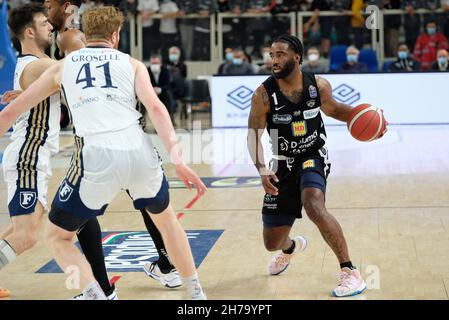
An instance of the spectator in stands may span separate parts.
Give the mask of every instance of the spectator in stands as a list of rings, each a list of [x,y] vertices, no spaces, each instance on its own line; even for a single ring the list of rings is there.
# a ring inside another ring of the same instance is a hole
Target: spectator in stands
[[[159,11],[162,16],[159,29],[160,33],[161,42],[160,49],[163,55],[163,61],[168,61],[168,55],[167,57],[168,50],[171,46],[175,46],[179,45],[179,40],[178,29],[176,23],[176,18],[179,14],[179,9],[177,5],[174,1],[168,0],[160,0],[160,9]]]
[[[227,18],[226,18],[222,20],[222,28],[223,42],[224,46],[231,46],[236,42],[233,38],[233,31],[232,33],[233,25],[233,19]],[[229,13],[231,12],[230,5],[230,1],[226,0],[217,0],[218,10],[218,12],[223,13]]]
[[[293,12],[298,11],[299,5],[298,0],[272,0],[271,6],[271,14],[273,15],[272,20],[272,37],[276,38],[281,35],[290,33],[291,23],[289,16],[279,16],[278,14]]]
[[[306,72],[311,72],[317,74],[324,73],[328,72],[328,68],[324,63],[320,62],[320,54],[319,50],[315,47],[310,47],[307,51],[307,59],[306,61],[300,69]]]
[[[181,51],[179,47],[174,46],[169,49],[169,62],[167,67],[170,72],[172,84],[172,88],[173,96],[175,100],[174,113],[176,112],[178,106],[180,101],[186,96],[187,92],[187,67],[182,60],[182,56]]]
[[[228,48],[225,49],[225,61],[221,64],[220,65],[217,74],[221,75],[222,73],[223,75],[223,70],[226,65],[232,64],[234,55],[233,52],[234,51],[233,49],[228,47]]]
[[[169,69],[162,65],[162,59],[160,55],[156,54],[152,54],[150,60],[150,66],[148,69],[150,76],[151,82],[153,86],[155,91],[159,98],[166,107],[169,113],[173,122],[173,117],[175,109],[175,100],[173,95],[172,86],[172,81]]]
[[[419,63],[415,62],[411,56],[410,58],[410,52],[406,44],[405,43],[401,43],[398,47],[397,52],[397,60],[391,64],[389,68],[388,67],[388,71],[392,72],[405,71],[410,72],[419,70]]]
[[[265,45],[262,50],[262,55],[264,64],[261,67],[258,71],[258,74],[271,74],[272,72],[272,65],[271,50],[271,46],[269,45]]]
[[[194,39],[193,56],[194,60],[210,61],[210,16],[215,13],[218,9],[217,0],[198,0],[196,3],[196,8],[197,12],[202,18],[196,20]]]
[[[260,58],[260,49],[265,42],[265,36],[271,34],[266,31],[271,29],[271,18],[250,18],[247,23],[247,30],[251,30],[252,35],[253,39],[253,48],[250,54],[256,58]],[[246,12],[251,13],[265,13],[270,12],[271,8],[271,0],[248,0],[247,3]]]
[[[333,23],[333,17],[329,16],[319,16],[318,21],[319,19],[321,38],[321,51],[326,59],[329,55],[331,43],[331,35]],[[322,11],[330,11],[332,8],[332,1],[326,0],[313,0],[311,8],[312,11],[317,11],[318,15]]]
[[[362,48],[364,43],[364,36],[366,28],[365,24],[365,20],[362,14],[364,7],[364,0],[352,0],[351,5],[351,24],[352,32],[354,36],[354,45],[359,48]]]
[[[190,60],[192,59],[194,40],[194,33],[195,19],[178,19],[180,32],[181,44],[183,55],[185,60]],[[195,0],[177,0],[176,2],[179,9],[180,9],[179,14],[180,17],[184,17],[184,16],[196,13]]]
[[[349,46],[346,51],[347,62],[344,63],[339,67],[338,72],[345,73],[352,73],[367,72],[368,70],[367,65],[358,61],[359,53],[360,53],[358,49],[354,46]]]
[[[341,13],[342,14],[334,18],[334,23],[338,45],[350,45],[350,31],[351,21],[350,16],[352,15],[351,8],[351,0],[334,0],[332,9]]]
[[[386,56],[390,57],[395,55],[398,47],[399,41],[399,32],[401,25],[401,15],[384,15],[385,39],[384,43]],[[389,10],[393,9],[396,10],[401,8],[401,0],[385,0],[383,8]]]
[[[78,11],[78,13],[81,17],[84,13],[84,12],[91,8],[95,6],[95,4],[96,4],[94,0],[83,0]]]
[[[404,17],[405,42],[410,50],[413,50],[415,44],[420,32],[421,24],[421,19],[419,14],[414,10],[425,6],[425,1],[404,0],[402,5],[407,14]]]
[[[178,70],[176,71],[170,72],[173,74],[179,74],[183,79],[187,78],[187,67],[182,58],[181,50],[178,46],[173,46],[169,48],[168,57],[169,55],[169,61],[168,65],[171,69]]]
[[[233,63],[228,65],[225,65],[223,69],[223,74],[226,75],[245,75],[254,74],[254,70],[251,64],[247,63],[248,62],[243,61],[244,52],[240,49],[234,51]]]
[[[414,60],[420,63],[421,70],[424,71],[429,70],[433,62],[435,62],[437,58],[437,51],[440,49],[449,49],[449,44],[447,38],[440,32],[438,32],[436,23],[434,19],[427,21],[425,31],[419,36],[415,45],[414,52]]]
[[[30,0],[11,0],[6,2],[10,10],[12,10],[16,8],[25,4],[30,3]]]
[[[244,50],[242,59],[245,63],[246,62],[250,64],[252,64],[252,59],[250,55],[245,51]]]
[[[158,31],[159,21],[156,22],[150,17],[159,11],[159,4],[157,0],[138,0],[138,10],[141,16],[143,31],[142,29],[143,39],[143,59],[146,60],[150,57],[152,53],[156,52],[159,47],[158,45],[159,29]]]
[[[441,8],[443,12],[444,21],[443,28],[443,32],[446,37],[449,38],[449,0],[441,0]]]
[[[120,33],[120,51],[127,52],[125,53],[130,53],[130,29],[129,22],[131,17],[137,15],[137,0],[122,0],[119,5],[120,10],[124,13],[125,21]]]
[[[230,39],[228,38],[224,38],[224,45],[228,47],[241,47],[246,48],[247,44],[247,34],[246,30],[247,20],[248,19],[236,18],[231,19],[232,30],[230,35]],[[244,13],[245,9],[247,5],[246,0],[228,0],[229,8],[231,13],[238,16]]]
[[[449,54],[447,50],[445,49],[440,49],[439,51],[438,49],[437,60],[437,61],[432,64],[431,69],[431,70],[436,71],[449,71]]]

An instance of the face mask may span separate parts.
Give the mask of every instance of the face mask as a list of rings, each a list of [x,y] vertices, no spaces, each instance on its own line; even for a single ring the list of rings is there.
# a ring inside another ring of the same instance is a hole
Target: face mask
[[[448,58],[443,56],[444,57],[438,57],[438,64],[442,66],[446,65],[447,61],[448,63]]]
[[[308,55],[308,60],[312,62],[318,61],[319,57],[318,54],[314,53]]]
[[[238,58],[234,58],[233,60],[233,64],[240,65],[242,64],[242,59]]]
[[[264,63],[271,62],[272,59],[269,52],[264,52],[263,55],[263,59]]]
[[[228,52],[227,54],[226,52],[226,60],[228,61],[232,61],[233,59],[233,53],[232,52]]]
[[[407,59],[408,54],[407,51],[399,51],[398,54],[399,59],[403,60]]]
[[[172,62],[174,62],[178,61],[178,55],[176,54],[170,54],[169,56],[169,60]]]
[[[348,54],[347,57],[347,61],[350,62],[357,62],[358,60],[358,56],[355,54]]]
[[[427,33],[430,35],[434,35],[436,32],[436,28],[430,27],[432,28],[427,28]]]
[[[152,64],[150,67],[152,72],[155,73],[159,73],[161,70],[161,65],[159,64]]]

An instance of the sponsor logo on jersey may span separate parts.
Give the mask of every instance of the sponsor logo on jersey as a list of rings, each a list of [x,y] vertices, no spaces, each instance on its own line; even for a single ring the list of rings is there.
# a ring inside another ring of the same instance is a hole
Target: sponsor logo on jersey
[[[86,104],[91,103],[97,102],[99,101],[99,97],[90,97],[86,98],[82,97],[79,97],[79,102],[75,103],[72,107],[74,108],[78,108]]]
[[[286,162],[286,166],[289,171],[291,171],[293,166],[293,164],[295,160],[295,158],[288,157],[290,158],[287,158]]]
[[[305,121],[294,121],[296,122],[292,122],[292,133],[294,137],[296,137],[303,136],[307,134],[307,130],[306,123]]]
[[[283,106],[277,107],[275,107],[275,111],[278,111],[284,108],[285,106],[284,104]]]
[[[278,142],[279,150],[284,152],[288,152],[295,155],[298,155],[304,152],[309,148],[313,146],[317,140],[318,135],[318,131],[316,129],[312,134],[297,141],[290,141],[281,136],[278,138]]]
[[[122,96],[115,94],[108,93],[106,96],[107,101],[115,101],[120,102],[126,104],[132,104],[134,103],[133,98],[132,98],[128,96]]]
[[[308,100],[306,103],[307,107],[311,108],[315,106],[316,101],[313,99],[312,100]]]
[[[280,115],[277,114],[273,115],[273,123],[278,124],[287,124],[291,123],[292,119],[292,115],[288,114]]]
[[[305,110],[303,113],[304,117],[304,119],[311,119],[316,117],[320,111],[320,107],[317,107],[317,108],[309,110]]]
[[[293,112],[293,116],[297,117],[300,116],[301,112],[301,110],[298,110]]]
[[[309,96],[312,98],[316,98],[318,96],[316,87],[312,85],[310,85],[309,88]]]
[[[158,254],[153,240],[147,231],[118,231],[114,232],[106,232],[102,233],[102,242],[104,253],[106,267],[108,272],[137,272],[141,273],[144,264],[158,260]],[[202,262],[222,234],[224,230],[186,230],[186,234],[190,244],[192,251],[196,268],[200,266]],[[54,260],[51,260],[38,270],[36,273],[63,273]]]
[[[305,161],[302,166],[303,169],[312,168],[316,167],[315,166],[315,161],[312,159]]]
[[[70,197],[73,192],[73,188],[69,185],[67,181],[64,181],[60,188],[59,193],[59,200],[62,202],[66,202]]]
[[[37,197],[36,192],[26,191],[22,192],[20,192],[20,206],[25,209],[29,209],[30,208],[36,203]]]

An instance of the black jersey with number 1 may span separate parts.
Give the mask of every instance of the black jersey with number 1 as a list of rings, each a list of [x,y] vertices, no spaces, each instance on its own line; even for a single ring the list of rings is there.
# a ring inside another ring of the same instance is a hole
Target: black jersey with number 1
[[[326,135],[324,124],[320,112],[321,101],[315,76],[312,73],[302,72],[303,85],[302,96],[301,100],[296,104],[290,101],[281,91],[274,77],[269,77],[263,84],[268,96],[270,103],[270,111],[267,118],[267,128],[270,135],[274,155],[280,155],[288,157],[300,157],[309,155],[317,151],[325,145]]]

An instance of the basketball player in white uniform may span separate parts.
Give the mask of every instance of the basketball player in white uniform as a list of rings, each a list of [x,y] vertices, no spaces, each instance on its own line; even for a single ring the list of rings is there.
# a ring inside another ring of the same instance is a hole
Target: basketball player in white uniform
[[[123,22],[123,15],[114,7],[99,7],[87,11],[83,16],[84,31],[88,42],[87,48],[73,52],[50,68],[11,104],[0,113],[0,135],[4,134],[19,115],[31,109],[34,102],[39,101],[59,90],[63,92],[72,115],[78,152],[54,200],[45,234],[46,240],[62,270],[72,265],[80,267],[80,281],[85,299],[106,299],[105,295],[95,280],[89,264],[72,242],[76,230],[92,217],[103,214],[107,206],[122,189],[128,190],[136,209],[146,209],[162,234],[171,258],[182,277],[192,299],[206,299],[199,282],[188,240],[169,203],[168,184],[150,139],[139,126],[140,115],[134,108],[136,95],[147,109],[156,129],[175,164],[178,177],[190,188],[195,185],[199,194],[204,194],[206,188],[196,174],[183,162],[175,133],[166,109],[153,90],[147,70],[144,64],[114,49],[118,46],[120,28]]]
[[[6,229],[0,236],[0,270],[25,251],[33,247],[37,243],[43,213],[48,210],[47,199],[48,181],[52,174],[50,157],[58,152],[59,147],[60,93],[45,98],[35,104],[33,109],[21,113],[13,125],[13,131],[11,137],[12,142],[6,148],[3,159],[3,173],[7,188],[7,200],[9,213],[12,221],[12,226]],[[13,10],[10,14],[8,23],[11,31],[20,41],[22,49],[22,55],[18,57],[14,78],[14,90],[23,90],[43,72],[52,62],[44,52],[52,43],[52,27],[46,16],[46,10],[44,6],[39,4],[29,4]]]

